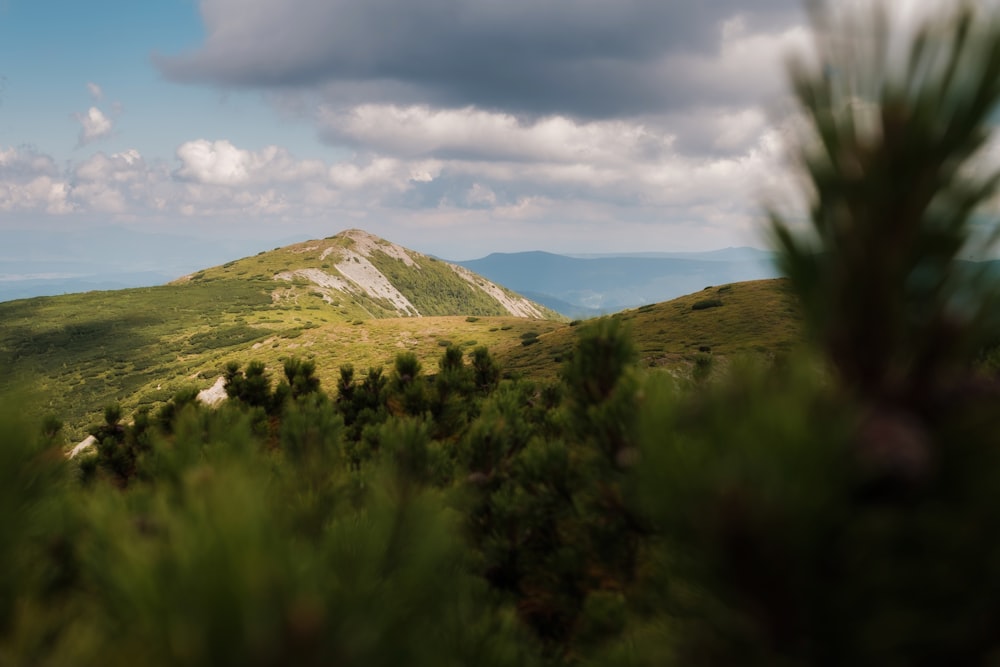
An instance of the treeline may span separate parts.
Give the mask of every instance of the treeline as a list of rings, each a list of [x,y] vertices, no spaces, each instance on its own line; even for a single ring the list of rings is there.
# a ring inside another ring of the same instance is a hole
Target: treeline
[[[141,410],[128,425],[115,407],[95,429],[96,452],[69,463],[53,450],[58,424],[47,423],[41,434],[6,414],[0,451],[0,565],[6,573],[0,593],[0,660],[6,664],[384,664],[851,664],[971,662],[997,648],[1000,610],[1000,431],[996,413],[997,382],[969,368],[960,385],[941,385],[934,410],[874,405],[818,370],[815,357],[740,364],[721,377],[683,382],[638,372],[628,333],[610,319],[584,325],[558,384],[506,381],[484,347],[465,358],[457,347],[445,350],[432,376],[404,352],[389,371],[344,369],[331,393],[319,385],[310,362],[290,358],[276,379],[258,362],[227,368],[227,403],[208,409],[184,391],[154,415]]]
[[[374,367],[357,377],[352,366],[343,366],[332,394],[321,388],[311,361],[287,359],[277,383],[261,362],[226,367],[227,402],[215,410],[198,404],[195,389],[180,393],[154,414],[141,409],[127,425],[118,407],[107,408],[104,423],[92,429],[97,448],[76,463],[79,492],[96,497],[116,488],[128,498],[158,499],[195,470],[258,475],[272,518],[263,529],[270,533],[254,560],[269,562],[277,545],[295,543],[312,559],[321,560],[333,524],[372,521],[373,504],[388,502],[381,515],[388,524],[367,527],[391,541],[372,544],[367,559],[392,561],[403,581],[431,576],[411,561],[410,548],[455,549],[454,560],[421,565],[449,570],[443,585],[461,587],[466,579],[480,595],[466,601],[492,626],[507,618],[512,627],[505,650],[521,660],[566,660],[623,632],[627,591],[639,580],[640,550],[650,531],[645,518],[625,500],[625,476],[637,460],[638,383],[631,340],[614,320],[606,320],[585,329],[561,383],[542,385],[521,381],[500,381],[501,369],[485,346],[471,351],[468,361],[456,345],[445,349],[433,374],[426,374],[414,354],[400,352],[389,372]],[[437,614],[422,602],[397,600],[392,590],[383,591],[385,605],[410,605],[410,615]],[[450,526],[450,535],[436,535],[431,545],[410,545],[408,541],[439,524]],[[354,612],[319,599],[331,620]],[[221,500],[213,511],[227,517],[240,511]],[[253,599],[253,592],[232,581],[233,595]],[[423,517],[409,517],[410,505],[426,505]],[[281,662],[290,653],[281,643],[273,649]],[[232,641],[232,637],[203,637],[203,642]],[[239,545],[234,553],[251,553],[254,545]],[[321,642],[312,657],[329,656]],[[115,539],[147,541],[138,534]],[[194,602],[212,607],[210,598]],[[333,571],[326,576],[356,576]],[[390,633],[382,641],[399,641]]]
[[[389,373],[370,368],[360,379],[345,365],[333,394],[324,392],[309,361],[288,359],[276,384],[259,361],[226,370],[228,402],[216,410],[198,404],[195,390],[182,392],[155,414],[141,409],[128,424],[114,405],[95,429],[96,450],[67,464],[49,450],[58,439],[58,423],[47,422],[40,437],[32,437],[12,415],[5,417],[3,525],[6,531],[0,562],[11,573],[0,601],[0,659],[15,664],[137,664],[519,664],[569,660],[623,632],[627,591],[638,579],[640,544],[649,530],[624,500],[623,476],[637,458],[635,357],[627,337],[609,320],[586,333],[562,384],[547,386],[505,381],[488,350],[478,347],[467,362],[459,347],[445,349],[435,375],[425,375],[413,354],[401,353]]]

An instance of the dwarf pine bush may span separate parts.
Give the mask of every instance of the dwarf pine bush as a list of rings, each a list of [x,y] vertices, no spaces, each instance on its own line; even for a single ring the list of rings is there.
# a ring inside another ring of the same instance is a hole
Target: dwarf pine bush
[[[281,379],[260,361],[225,368],[227,403],[209,410],[182,392],[155,415],[109,410],[95,432],[97,453],[70,462],[55,450],[57,421],[32,426],[15,400],[0,404],[0,665],[784,665],[989,664],[1000,652],[1000,379],[976,366],[998,334],[996,284],[958,258],[984,234],[975,212],[993,195],[997,177],[973,169],[1000,99],[1000,21],[968,5],[923,25],[902,60],[888,53],[883,19],[877,16],[868,42],[844,41],[850,31],[823,13],[816,14],[818,69],[793,68],[793,86],[807,130],[795,154],[807,177],[810,212],[805,228],[771,212],[770,227],[783,269],[810,327],[812,346],[771,360],[699,363],[698,383],[678,383],[656,370],[640,372],[629,332],[614,318],[581,323],[557,384],[506,381],[488,349],[446,346],[434,375],[404,352],[388,372],[344,365],[331,395],[320,385],[311,362],[288,359]]]

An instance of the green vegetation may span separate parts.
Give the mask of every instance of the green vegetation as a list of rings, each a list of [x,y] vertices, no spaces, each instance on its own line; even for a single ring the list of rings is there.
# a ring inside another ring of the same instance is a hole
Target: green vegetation
[[[692,371],[696,355],[708,346],[721,366],[740,356],[763,356],[769,358],[788,353],[804,340],[799,307],[786,280],[764,280],[728,285],[725,307],[705,310],[692,308],[703,299],[701,292],[664,303],[647,305],[608,317],[629,324],[643,366],[659,367],[686,375]],[[535,338],[538,345],[498,348],[497,355],[508,372],[540,379],[557,377],[560,360],[566,358],[572,349],[578,324],[570,323]]]
[[[71,439],[82,439],[86,425],[98,418],[104,405],[118,401],[128,412],[142,406],[156,408],[178,391],[196,385],[205,389],[230,361],[246,362],[253,356],[273,366],[292,354],[313,357],[322,380],[332,383],[342,363],[388,364],[400,348],[412,350],[426,363],[436,354],[432,337],[479,341],[499,350],[509,336],[487,330],[516,332],[522,325],[518,318],[496,317],[506,312],[499,303],[471,286],[443,262],[429,262],[425,256],[410,252],[422,266],[408,267],[377,249],[371,252],[371,261],[399,281],[397,287],[426,313],[450,316],[397,325],[386,320],[399,314],[389,302],[356,292],[343,292],[282,272],[315,270],[324,263],[335,277],[330,260],[337,260],[339,250],[354,246],[351,236],[342,235],[323,241],[313,241],[277,249],[199,272],[163,287],[68,295],[0,303],[0,368],[0,390],[36,392],[38,414],[61,414]],[[492,325],[482,328],[478,317],[493,316]],[[388,243],[375,240],[377,248]]]
[[[335,383],[340,366],[348,362],[364,367],[390,364],[399,350],[413,351],[424,365],[433,364],[440,349],[455,341],[467,348],[485,345],[497,355],[508,374],[552,380],[573,344],[573,326],[552,320],[480,316],[375,319],[353,316],[356,306],[332,307],[308,289],[292,298],[281,282],[265,278],[235,278],[216,271],[237,271],[245,262],[274,261],[280,250],[233,263],[229,269],[207,270],[205,280],[192,280],[162,287],[69,295],[0,303],[0,363],[9,372],[0,377],[0,390],[16,389],[37,394],[37,415],[58,414],[66,422],[66,435],[71,442],[84,439],[87,425],[100,418],[104,406],[117,401],[128,413],[144,405],[154,410],[182,389],[209,387],[229,362],[263,361],[268,367],[279,367],[288,356],[306,356],[316,364],[318,377],[327,385]],[[727,306],[707,320],[690,311],[692,296],[615,315],[631,324],[644,363],[689,373],[700,345],[710,344],[721,361],[739,353],[779,353],[800,339],[797,310],[777,281],[739,284],[727,298]],[[300,302],[308,317],[291,305]]]
[[[444,316],[462,314],[469,316],[504,316],[509,314],[499,302],[482,290],[470,284],[444,262],[436,261],[419,253],[392,246],[389,242],[355,230],[319,241],[309,241],[289,246],[199,272],[187,280],[199,282],[240,278],[272,285],[271,289],[281,301],[294,306],[305,305],[323,308],[325,301],[344,301],[351,319],[362,319],[407,316],[413,312],[402,312],[387,299],[374,297],[353,285],[349,294],[313,281],[314,271],[321,271],[329,277],[341,279],[342,275],[336,266],[342,260],[361,265],[359,256],[344,254],[360,250],[354,235],[363,236],[370,247],[365,258],[424,316]],[[559,315],[541,306],[535,306],[544,318],[561,319]],[[401,250],[412,260],[408,264],[394,254]],[[514,300],[522,298],[507,290],[501,290]]]
[[[480,337],[503,336],[511,359],[557,351],[562,360],[552,381],[503,380],[503,363],[486,347],[437,346],[433,364],[411,349],[398,349],[391,364],[357,372],[349,362],[326,384],[317,360],[288,354],[279,367],[258,359],[224,363],[227,402],[211,410],[181,390],[155,410],[109,404],[90,428],[97,445],[71,461],[60,455],[58,418],[38,419],[14,396],[0,404],[0,663],[78,665],[854,665],[992,664],[1000,653],[1000,418],[995,360],[1000,298],[995,279],[966,270],[957,260],[977,235],[972,212],[995,195],[1000,178],[975,179],[968,167],[1000,102],[1000,22],[963,8],[950,23],[928,25],[901,71],[841,40],[820,41],[820,71],[796,76],[798,98],[814,134],[799,155],[813,179],[810,226],[797,232],[775,212],[770,220],[788,279],[724,286],[725,308],[691,309],[704,293],[572,326],[545,321],[455,322]],[[643,345],[652,336],[665,337],[693,363],[689,376],[650,370]],[[859,98],[876,105],[879,132],[858,134]],[[786,314],[798,296],[809,346],[793,349],[800,325]],[[235,317],[205,343],[242,339],[245,332]],[[852,87],[881,68],[873,98]],[[783,352],[723,360],[764,344]],[[67,340],[101,333],[87,326],[60,332]],[[368,320],[352,338],[400,320]],[[869,261],[872,248],[887,252],[887,264]],[[902,177],[928,186],[896,187]]]
[[[720,307],[724,305],[721,299],[705,299],[694,302],[691,307],[692,310],[704,310],[704,309]]]
[[[368,259],[405,295],[421,314],[426,316],[449,315],[461,313],[473,316],[497,316],[507,314],[497,301],[480,290],[475,288],[450,269],[448,264],[441,262],[429,262],[420,257],[419,268],[406,266],[403,261],[389,256],[382,252],[374,251]]]

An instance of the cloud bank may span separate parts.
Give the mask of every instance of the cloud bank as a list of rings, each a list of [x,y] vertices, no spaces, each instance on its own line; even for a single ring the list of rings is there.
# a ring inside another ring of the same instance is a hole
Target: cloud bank
[[[204,45],[190,53],[156,58],[160,70],[172,80],[252,87],[321,87],[327,99],[457,107],[473,106],[522,114],[557,114],[588,118],[637,115],[724,101],[746,101],[774,78],[772,71],[756,71],[759,41],[767,41],[801,22],[798,0],[758,0],[752,4],[734,0],[591,0],[569,3],[559,0],[509,0],[502,2],[464,0],[202,0],[201,11],[207,35]]]
[[[261,127],[259,145],[249,147],[226,136],[176,136],[173,155],[145,156],[133,150],[103,151],[62,165],[30,148],[0,148],[0,209],[49,215],[100,214],[129,218],[184,219],[318,229],[330,232],[361,225],[399,241],[439,239],[468,257],[478,251],[536,248],[571,250],[701,249],[756,242],[760,198],[795,186],[783,160],[788,124],[783,61],[790,52],[806,50],[810,39],[799,0],[578,0],[234,0],[200,0],[205,33],[202,44],[187,52],[153,57],[160,74],[177,83],[259,91],[278,117],[274,128]],[[280,123],[305,123],[328,148],[326,160],[300,159],[281,143]],[[78,116],[81,146],[119,135],[111,119],[95,106]],[[105,93],[96,83],[87,86],[96,105]],[[898,0],[910,12],[924,0]]]

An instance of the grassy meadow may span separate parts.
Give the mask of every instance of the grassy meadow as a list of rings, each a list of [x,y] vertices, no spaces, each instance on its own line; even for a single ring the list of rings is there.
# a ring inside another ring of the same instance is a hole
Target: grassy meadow
[[[324,386],[333,386],[341,365],[351,363],[360,371],[370,366],[389,366],[400,351],[414,352],[427,372],[435,372],[442,351],[450,342],[467,351],[484,344],[495,354],[505,373],[539,379],[554,379],[575,339],[575,323],[513,317],[462,315],[409,318],[371,318],[355,302],[329,303],[305,286],[252,276],[239,276],[239,264],[209,270],[199,277],[160,287],[46,297],[0,303],[0,364],[7,370],[0,382],[0,388],[29,392],[38,411],[62,418],[71,441],[85,436],[88,426],[99,421],[104,407],[118,401],[127,414],[144,405],[156,407],[184,388],[209,388],[230,361],[260,360],[278,374],[281,361],[292,356],[313,360]],[[707,289],[702,293],[617,314],[630,327],[644,365],[688,373],[695,355],[707,345],[718,360],[746,352],[772,353],[789,348],[799,337],[798,317],[790,297],[780,281],[757,281]],[[711,295],[723,305],[698,311],[691,306]],[[267,256],[261,272],[274,271],[282,260]]]
[[[771,355],[789,351],[803,339],[801,316],[786,282],[782,280],[760,280],[705,288],[700,292],[662,303],[645,305],[609,316],[626,324],[634,340],[642,365],[651,368],[664,368],[675,373],[689,374],[697,355],[710,353],[715,361],[724,364],[734,357],[749,354]],[[538,378],[555,378],[560,366],[575,344],[575,322],[538,336],[536,343],[506,348],[497,354],[507,371]],[[705,301],[712,302],[710,307],[698,306]]]

